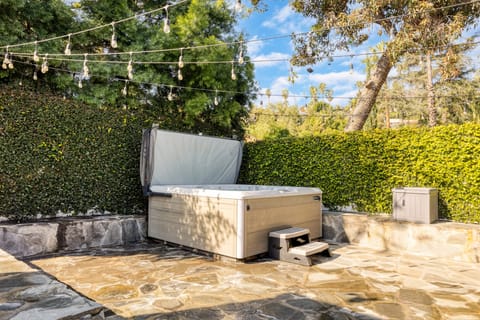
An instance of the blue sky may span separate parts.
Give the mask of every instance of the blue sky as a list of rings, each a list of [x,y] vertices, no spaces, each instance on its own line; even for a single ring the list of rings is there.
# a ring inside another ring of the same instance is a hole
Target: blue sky
[[[313,72],[308,74],[307,67],[293,67],[298,76],[294,83],[289,82],[290,65],[287,61],[279,62],[255,63],[255,70],[256,80],[263,91],[268,88],[272,91],[272,95],[281,93],[283,89],[288,89],[290,95],[309,95],[309,86],[317,86],[321,83],[325,83],[328,89],[332,89],[334,97],[354,97],[357,93],[356,83],[359,81],[363,82],[366,77],[364,65],[361,60],[365,58],[361,56],[349,57],[350,54],[369,52],[379,41],[378,37],[374,37],[359,47],[353,48],[351,52],[338,52],[334,54],[344,54],[348,57],[336,58],[331,62],[324,61],[312,66]],[[290,7],[287,0],[277,0],[273,1],[266,1],[268,8],[266,12],[256,12],[247,17],[240,20],[239,27],[246,35],[246,40],[262,39],[274,36],[289,35],[309,31],[312,21],[293,11]],[[289,37],[248,43],[248,54],[252,60],[264,60],[287,59],[291,57],[293,50]],[[307,103],[310,99],[289,97],[290,105],[297,105],[301,106]],[[349,99],[334,98],[331,104],[344,106],[349,103]],[[480,50],[478,45],[470,54],[474,62],[479,60]],[[465,38],[479,32],[480,27],[463,34]],[[282,97],[271,96],[270,102],[283,101]],[[261,100],[265,103],[268,98],[259,96],[257,103]],[[243,1],[244,5],[250,5],[247,1]],[[352,63],[354,67],[352,71],[350,67]],[[393,69],[391,74],[396,73]]]
[[[255,63],[255,70],[256,80],[262,89],[270,89],[272,93],[271,102],[282,101],[283,97],[275,97],[274,94],[281,94],[283,89],[288,89],[290,95],[309,95],[309,86],[317,86],[322,82],[327,84],[327,88],[334,90],[334,96],[350,97],[355,96],[357,90],[354,83],[365,80],[364,67],[359,63],[360,57],[346,57],[344,58],[336,58],[333,62],[323,61],[317,65],[311,66],[314,71],[310,73],[306,71],[308,67],[292,67],[298,76],[293,84],[288,81],[291,67],[288,61],[276,62],[263,62]],[[245,33],[248,40],[259,39],[282,35],[289,36],[293,32],[297,33],[308,31],[312,21],[293,11],[288,4],[288,0],[267,1],[268,11],[261,13],[256,12],[247,17],[240,20],[239,28]],[[289,37],[277,39],[248,43],[248,54],[252,60],[266,60],[289,59],[293,51],[292,44]],[[309,99],[290,97],[289,104],[304,105]],[[331,103],[345,105],[349,102],[345,99],[334,99]],[[354,69],[350,71],[350,63],[354,63]],[[266,97],[260,98],[265,102],[268,101]],[[363,48],[366,52],[368,47]],[[362,50],[359,48],[354,51]]]

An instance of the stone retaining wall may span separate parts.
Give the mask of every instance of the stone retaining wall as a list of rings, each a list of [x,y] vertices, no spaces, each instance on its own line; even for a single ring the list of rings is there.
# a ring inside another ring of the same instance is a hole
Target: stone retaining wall
[[[386,250],[430,257],[446,258],[461,261],[475,262],[480,263],[480,225],[440,222],[432,224],[420,224],[395,221],[389,216],[370,216],[361,214],[330,212],[323,212],[323,236],[324,240],[337,243],[350,243],[379,250]],[[146,225],[145,216],[138,215],[134,216],[98,216],[83,218],[62,218],[27,224],[0,224],[0,248],[17,257],[24,257],[52,253],[64,250],[78,250],[106,246],[123,245],[142,241],[146,239]]]
[[[323,212],[323,238],[328,241],[339,243],[350,243],[379,250],[402,252],[429,257],[441,258],[480,263],[480,225],[474,224],[465,224],[441,221],[433,224],[420,224],[408,222],[395,221],[389,216],[370,216],[363,214],[328,212]]]
[[[91,216],[93,217],[71,218],[57,218],[40,222],[21,224],[0,224],[0,248],[17,257],[26,257],[35,255],[46,254],[64,250],[73,250],[86,249],[96,247],[120,245],[142,241],[146,238],[146,225],[144,216]]]

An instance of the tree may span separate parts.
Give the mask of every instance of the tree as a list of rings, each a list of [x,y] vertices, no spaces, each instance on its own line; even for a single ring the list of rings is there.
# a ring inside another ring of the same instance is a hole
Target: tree
[[[478,76],[472,66],[474,65],[466,53],[471,46],[463,45],[449,48],[456,51],[454,62],[450,54],[434,57],[430,62],[424,57],[414,54],[405,54],[396,66],[396,75],[389,77],[389,86],[384,86],[379,94],[375,107],[378,111],[380,116],[387,114],[387,110],[392,113],[392,118],[400,118],[409,122],[416,121],[420,124],[427,124],[432,127],[432,122],[441,124],[458,123],[463,123],[467,121],[477,121],[476,115],[479,102],[475,92],[478,88]],[[432,98],[435,103],[431,104]],[[431,71],[428,71],[430,65]]]
[[[55,89],[62,95],[107,108],[123,108],[150,113],[161,127],[175,130],[241,137],[243,133],[243,123],[247,116],[250,102],[254,97],[253,65],[247,56],[242,56],[244,63],[239,62],[241,53],[247,50],[242,40],[243,36],[234,30],[236,17],[223,0],[192,0],[160,11],[80,35],[74,35],[71,39],[72,53],[90,53],[85,57],[62,57],[61,61],[49,60],[50,70],[45,74],[38,72],[39,81],[36,85],[44,84]],[[82,0],[73,4],[71,9],[59,0],[42,1],[22,0],[23,8],[16,1],[0,1],[6,12],[16,12],[21,7],[23,14],[11,16],[18,31],[12,31],[9,23],[0,29],[0,40],[6,33],[13,32],[19,36],[9,38],[9,43],[17,43],[65,34],[109,23],[170,4],[168,0],[133,1],[129,0]],[[26,9],[38,3],[52,5],[67,16],[66,22],[54,27],[54,20],[45,19],[48,25],[42,25],[41,15],[50,14],[41,7],[36,11]],[[31,57],[19,57],[15,57],[30,65],[9,74],[9,79],[31,79],[34,69]],[[67,39],[38,44],[39,56],[46,52],[62,53],[67,43]],[[46,28],[49,32],[30,31],[23,26],[37,19],[39,28]],[[170,23],[170,33],[165,33],[163,28],[167,13]],[[85,62],[90,70],[88,76],[82,76],[82,67]],[[110,41],[114,32],[118,46],[113,47]],[[133,80],[128,75],[127,65],[131,62]],[[108,56],[95,56],[91,53],[111,52]],[[26,46],[22,51],[33,52],[34,46]],[[141,55],[127,53],[155,50]],[[183,68],[178,64],[181,56],[184,62]],[[211,61],[222,61],[219,63],[204,63]],[[22,28],[28,31],[20,32]]]
[[[380,35],[389,35],[382,38],[386,43],[386,48],[379,58],[358,94],[351,118],[345,130],[348,131],[361,130],[390,71],[403,55],[408,52],[415,52],[423,54],[445,53],[454,40],[458,38],[464,30],[472,26],[477,20],[480,15],[480,5],[475,2],[452,0],[395,1],[347,0],[340,1],[328,0],[294,0],[291,4],[294,9],[305,16],[317,20],[311,28],[312,32],[294,37],[296,51],[291,63],[298,65],[306,65],[315,63],[329,56],[337,50],[348,50],[365,42],[373,37],[378,37],[373,32],[373,25]]]
[[[253,107],[250,112],[250,121],[246,129],[248,135],[256,140],[260,140],[278,138],[297,135],[299,123],[301,122],[301,118],[299,114],[299,110],[297,106],[290,106],[282,101],[277,103],[269,103],[267,107]]]

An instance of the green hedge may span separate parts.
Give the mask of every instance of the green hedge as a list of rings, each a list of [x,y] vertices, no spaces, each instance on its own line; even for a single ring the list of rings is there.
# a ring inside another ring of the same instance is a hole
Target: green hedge
[[[159,122],[158,110],[145,111],[116,108],[99,109],[60,98],[47,92],[35,93],[29,89],[15,90],[0,85],[0,215],[20,222],[37,214],[50,215],[59,211],[79,213],[95,207],[99,210],[127,214],[145,211],[145,200],[141,193],[138,170],[140,145],[142,128],[149,127],[153,121]],[[332,134],[306,138],[289,138],[246,144],[240,182],[254,184],[314,186],[323,189],[325,205],[331,208],[353,205],[359,210],[374,213],[391,211],[391,188],[406,186],[437,187],[440,192],[440,217],[465,222],[480,222],[480,125],[468,124],[460,126],[449,126],[430,129],[414,129]]]
[[[392,209],[392,188],[412,186],[425,187],[434,187],[439,189],[439,211],[440,217],[461,222],[480,222],[480,124],[467,124],[420,129],[408,128],[397,130],[391,130],[330,134],[317,137],[278,139],[246,144],[240,180],[241,183],[303,186],[314,186],[322,189],[324,204],[328,207],[334,209],[344,206],[353,205],[357,210],[372,213],[390,213]]]
[[[0,216],[5,216],[13,220],[22,221],[38,214],[51,215],[60,211],[66,213],[83,213],[92,208],[123,214],[144,211],[144,199],[141,192],[138,169],[142,127],[146,126],[145,122],[129,111],[121,108],[100,109],[60,98],[45,92],[38,94],[29,90],[12,90],[3,85],[0,89]]]

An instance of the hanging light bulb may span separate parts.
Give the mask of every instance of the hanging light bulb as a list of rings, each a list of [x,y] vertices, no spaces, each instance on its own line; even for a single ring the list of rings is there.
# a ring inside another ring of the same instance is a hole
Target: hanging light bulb
[[[183,54],[183,48],[180,49],[180,54],[179,58],[178,65],[179,68],[183,68],[184,67]]]
[[[33,80],[36,81],[38,80],[37,69],[35,68],[33,75]]]
[[[164,20],[164,24],[163,29],[164,33],[168,34],[169,32],[170,34],[170,21],[168,15],[168,6],[166,6],[165,9],[166,16]]]
[[[115,25],[113,21],[112,24],[112,30],[111,43],[110,43],[112,48],[114,48],[114,49],[118,47],[117,38],[116,39],[115,29]]]
[[[84,55],[84,59],[82,73],[82,77],[85,79],[89,77],[89,69],[87,65],[88,60],[87,59],[88,54],[86,52]]]
[[[242,5],[241,0],[237,0],[235,6],[235,11],[239,11],[238,12],[242,10]]]
[[[41,67],[41,71],[44,75],[49,70],[48,65],[48,60],[47,62],[48,57],[48,53],[44,55],[43,61]]]
[[[173,88],[174,87],[170,86],[170,91],[167,97],[168,100],[171,101],[173,100],[173,94],[172,90],[173,92]]]
[[[179,82],[180,81],[184,80],[183,79],[183,76],[181,70],[182,69],[178,69],[178,74],[177,74]]]
[[[308,34],[308,36],[305,41],[306,41],[306,52],[307,56],[312,56],[313,54],[313,49],[311,45],[313,36],[313,32],[310,31]]]
[[[219,102],[218,97],[218,90],[215,91],[214,104],[216,106],[218,106]]]
[[[244,62],[243,49],[241,46],[239,54],[238,61],[239,64],[243,64]]]
[[[308,56],[312,56],[313,52],[312,48],[308,42],[306,49],[306,53]]]
[[[127,71],[128,75],[127,76],[129,80],[132,80],[133,78],[133,65],[132,56],[132,52],[130,52],[130,59],[127,66]]]
[[[234,62],[232,61],[231,77],[231,79],[235,81],[237,78],[236,74],[235,73]]]
[[[64,54],[68,56],[71,55],[71,33],[70,35],[69,33],[67,42],[64,52]]]
[[[127,86],[128,80],[126,80],[125,83],[124,87],[121,92],[122,92],[123,97],[124,96],[127,96],[128,91],[127,90]]]
[[[39,62],[40,60],[38,54],[37,40],[36,42],[35,40],[35,47],[33,55],[33,61],[35,62]]]
[[[2,63],[2,68],[5,69],[13,69],[14,67],[13,62],[11,58],[11,56],[9,52],[9,46],[7,46],[6,49],[6,51],[3,62]]]
[[[8,55],[8,48],[7,51],[5,54],[4,59],[2,63],[2,67],[3,69],[7,69],[10,61],[8,57],[9,53]]]
[[[82,89],[83,87],[81,76],[78,82],[78,88]]]

